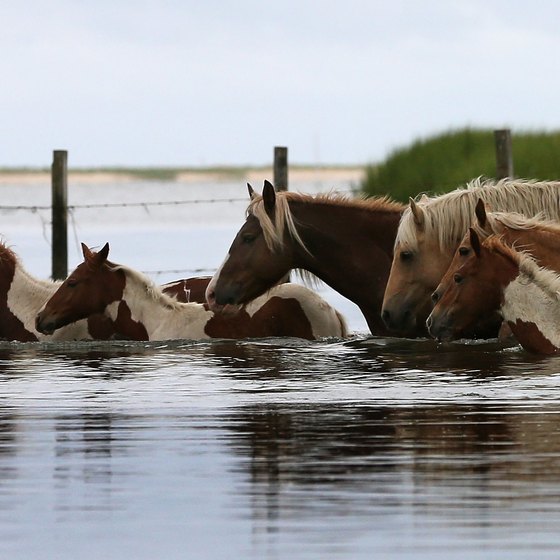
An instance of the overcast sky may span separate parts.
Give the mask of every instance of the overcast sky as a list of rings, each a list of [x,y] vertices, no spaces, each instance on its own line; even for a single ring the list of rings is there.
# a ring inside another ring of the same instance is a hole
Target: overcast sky
[[[275,144],[289,146],[289,162],[318,164],[378,162],[394,149],[421,137],[464,126],[529,130],[560,129],[560,1],[434,0],[410,1],[345,0],[223,1],[203,0],[3,0],[0,4],[0,93],[1,135],[0,166],[49,166],[53,149],[69,149],[69,166],[192,166],[220,164],[269,164]]]

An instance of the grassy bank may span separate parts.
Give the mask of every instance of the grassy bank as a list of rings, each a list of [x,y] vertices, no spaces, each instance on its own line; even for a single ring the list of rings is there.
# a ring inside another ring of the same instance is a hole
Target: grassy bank
[[[367,167],[361,186],[362,190],[369,195],[378,195],[389,194],[392,198],[406,202],[410,196],[415,197],[419,192],[438,193],[446,192],[479,176],[494,177],[496,170],[495,148],[493,130],[489,129],[465,129],[457,131],[451,131],[426,139],[417,141],[407,147],[396,150],[382,163]],[[560,178],[560,132],[512,133],[512,147],[515,176],[519,177],[544,180]]]

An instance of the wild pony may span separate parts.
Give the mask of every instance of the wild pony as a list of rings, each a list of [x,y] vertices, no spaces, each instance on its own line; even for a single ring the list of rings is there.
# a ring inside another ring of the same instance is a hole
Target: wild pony
[[[210,282],[206,295],[211,308],[217,309],[226,304],[242,304],[260,295],[277,283],[292,269],[313,275],[356,304],[363,314],[372,334],[385,334],[387,330],[380,317],[381,304],[392,259],[393,246],[397,228],[404,205],[383,198],[357,199],[339,194],[323,194],[314,196],[289,192],[276,192],[271,183],[265,180],[262,196],[255,193],[249,184],[250,201],[246,214],[246,220],[234,239],[225,260]]]
[[[100,315],[92,316],[85,320],[70,324],[51,335],[40,333],[35,328],[35,318],[38,311],[47,299],[51,297],[62,283],[45,280],[40,280],[32,276],[23,266],[15,252],[0,241],[0,339],[24,342],[43,340],[57,340],[108,339],[118,337],[111,321]],[[167,293],[185,302],[187,297],[204,298],[204,292],[210,277],[201,277],[180,280],[161,286]]]
[[[459,265],[450,267],[442,281],[439,298],[426,323],[432,336],[441,340],[451,339],[490,312],[497,311],[507,323],[520,344],[530,352],[549,354],[556,353],[560,347],[560,330],[558,320],[560,313],[560,280],[558,273],[538,266],[534,259],[526,253],[517,251],[503,242],[499,236],[493,235],[481,241],[475,229],[469,228],[470,253],[464,256]]]
[[[96,313],[102,313],[111,319],[116,330],[131,339],[140,340],[235,338],[278,336],[290,336],[310,339],[347,336],[347,329],[343,317],[317,294],[302,286],[294,284],[282,284],[271,289],[269,293],[249,303],[233,315],[216,314],[202,304],[180,302],[166,295],[144,275],[125,266],[112,263],[107,260],[109,249],[108,243],[98,252],[94,252],[82,243],[84,261],[69,276],[39,312],[36,319],[36,329],[47,334],[69,323]]]
[[[542,216],[526,217],[518,213],[496,212],[487,212],[483,201],[479,200],[475,209],[476,218],[472,225],[481,240],[493,235],[499,235],[502,241],[517,250],[529,253],[540,266],[553,270],[560,273],[560,222],[540,219]],[[458,249],[462,256],[468,255],[468,247],[462,242]],[[433,293],[432,299],[437,299],[437,293]]]
[[[403,213],[396,236],[393,259],[382,307],[382,317],[388,327],[401,333],[415,333],[422,327],[432,308],[430,296],[436,288],[452,260],[454,252],[471,222],[477,200],[481,199],[494,210],[521,213],[529,217],[541,213],[547,219],[560,221],[560,182],[543,182],[507,179],[496,182],[477,179],[466,186],[437,197],[424,197],[418,201],[410,200],[410,205]],[[478,330],[478,336],[485,336],[490,331],[482,326]],[[489,330],[495,330],[496,326],[490,325]]]

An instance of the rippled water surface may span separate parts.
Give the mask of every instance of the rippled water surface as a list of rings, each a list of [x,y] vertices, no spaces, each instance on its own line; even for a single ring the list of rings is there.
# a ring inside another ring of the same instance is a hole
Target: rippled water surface
[[[359,337],[346,341],[272,340],[150,343],[4,344],[0,349],[1,388],[0,429],[0,557],[37,558],[159,558],[420,558],[557,557],[560,550],[560,446],[558,394],[560,363],[556,358],[532,359],[518,347],[508,348],[492,342],[439,346],[431,341],[405,341]]]
[[[363,331],[363,320],[354,308],[340,302],[356,335],[349,340],[304,341],[293,339],[266,339],[239,341],[132,343],[0,343],[0,558],[97,559],[101,558],[320,559],[422,558],[558,558],[560,554],[560,358],[535,358],[517,347],[490,341],[441,345],[429,340],[403,340],[368,337]],[[141,251],[138,234],[146,229],[132,222],[124,228],[98,227],[77,217],[76,234],[111,242],[122,263],[169,268],[182,252],[187,229],[172,237],[169,223],[157,233],[153,224],[151,243],[165,235],[165,248],[149,256]],[[194,226],[200,264],[217,265],[243,217],[243,204],[235,218],[212,229],[205,246]],[[26,229],[15,225],[6,236],[36,270],[44,263],[41,232],[33,231],[34,216]],[[325,296],[339,302],[327,289]]]

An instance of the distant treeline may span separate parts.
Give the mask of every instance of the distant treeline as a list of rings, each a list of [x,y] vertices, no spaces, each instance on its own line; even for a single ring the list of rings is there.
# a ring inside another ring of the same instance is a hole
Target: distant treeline
[[[422,192],[437,194],[449,191],[479,176],[494,177],[496,173],[496,159],[493,129],[464,129],[445,133],[423,140],[415,141],[411,146],[396,150],[383,162],[377,165],[368,166],[361,188],[368,195],[388,195],[392,198],[404,202]],[[545,180],[560,179],[560,132],[537,132],[533,133],[512,133],[512,148],[514,173],[515,177]]]

